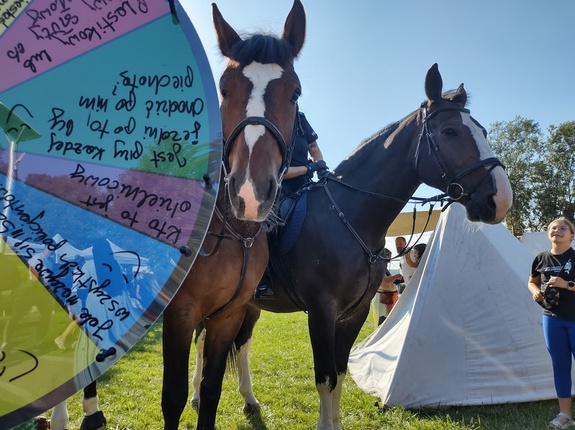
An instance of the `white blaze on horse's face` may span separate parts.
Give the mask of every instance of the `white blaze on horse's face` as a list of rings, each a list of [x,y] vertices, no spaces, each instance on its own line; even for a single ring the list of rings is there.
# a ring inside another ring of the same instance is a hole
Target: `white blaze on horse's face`
[[[253,88],[248,100],[246,111],[246,116],[257,116],[264,117],[266,107],[264,98],[268,84],[272,81],[281,77],[283,73],[283,69],[278,64],[264,64],[257,62],[253,62],[244,68],[243,72],[244,76],[252,82]],[[250,173],[250,164],[251,156],[255,143],[265,134],[265,127],[261,125],[247,125],[244,130],[245,141],[248,147],[249,155],[245,181],[238,193],[239,197],[243,198],[245,205],[245,217],[256,217],[259,205],[255,193],[252,179]]]
[[[513,197],[511,187],[508,179],[502,167],[498,166],[492,171],[495,181],[497,192],[493,197],[494,202],[496,206],[495,222],[500,222],[504,217],[511,206]],[[494,156],[484,135],[482,130],[471,118],[470,114],[461,112],[462,123],[469,128],[478,148],[480,155],[480,159],[483,160]]]
[[[262,64],[257,62],[253,62],[245,67],[243,71],[244,76],[252,82],[253,86],[246,108],[246,116],[257,116],[264,117],[265,111],[265,104],[264,97],[268,84],[273,80],[281,78],[283,70],[278,64]],[[256,142],[265,132],[265,127],[261,125],[248,125],[245,130],[245,139],[251,153],[252,149]]]

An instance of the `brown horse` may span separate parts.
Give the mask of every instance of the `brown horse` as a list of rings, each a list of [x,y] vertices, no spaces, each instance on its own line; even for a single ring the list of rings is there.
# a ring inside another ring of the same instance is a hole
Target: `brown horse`
[[[193,331],[202,321],[207,329],[204,353],[205,363],[201,385],[201,399],[198,418],[198,429],[214,428],[227,356],[243,320],[247,302],[251,299],[268,262],[268,251],[266,235],[262,230],[262,225],[275,201],[281,179],[289,161],[289,152],[296,124],[297,100],[302,90],[293,65],[303,45],[305,37],[305,14],[301,1],[295,0],[286,20],[281,38],[270,35],[256,34],[243,40],[223,18],[216,5],[213,5],[213,19],[221,53],[230,60],[219,82],[224,143],[223,181],[220,185],[216,206],[201,253],[197,258],[180,288],[164,312],[163,341],[164,371],[162,406],[166,429],[176,429],[188,396],[188,362]]]
[[[465,206],[469,220],[496,223],[501,221],[511,205],[512,194],[509,182],[498,159],[493,156],[487,143],[485,129],[473,119],[465,105],[468,97],[462,84],[457,90],[442,95],[442,79],[436,64],[428,71],[425,81],[427,100],[417,110],[365,141],[337,167],[330,177],[300,193],[307,198],[307,210],[300,234],[290,248],[283,242],[269,248],[275,294],[275,300],[252,300],[235,346],[240,351],[238,364],[241,390],[246,405],[258,405],[252,392],[246,351],[261,309],[273,312],[307,311],[310,336],[313,352],[316,388],[320,398],[319,430],[340,430],[339,414],[343,380],[346,374],[350,350],[368,314],[370,302],[382,281],[388,261],[384,257],[385,238],[388,228],[422,182],[445,192],[442,196]]]

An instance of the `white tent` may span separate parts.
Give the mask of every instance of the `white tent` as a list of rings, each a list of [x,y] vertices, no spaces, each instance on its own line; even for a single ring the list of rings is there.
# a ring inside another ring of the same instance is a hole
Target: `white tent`
[[[544,343],[541,324],[541,308],[533,302],[526,286],[533,256],[503,225],[489,225],[468,222],[461,205],[452,205],[441,217],[418,269],[397,304],[383,324],[371,335],[352,350],[349,362],[350,375],[363,390],[378,397],[388,406],[400,405],[409,408],[449,405],[473,405],[531,401],[555,398],[551,362]]]
[[[550,249],[551,245],[547,232],[533,232],[529,233],[524,233],[521,238],[522,243],[531,251],[534,256],[542,252]]]

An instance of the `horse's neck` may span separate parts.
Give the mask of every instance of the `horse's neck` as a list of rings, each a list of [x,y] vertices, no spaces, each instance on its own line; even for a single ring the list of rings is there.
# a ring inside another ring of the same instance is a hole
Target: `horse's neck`
[[[418,136],[418,128],[415,120],[416,116],[412,115],[401,122],[381,132],[372,138],[366,141],[343,162],[335,170],[336,175],[341,177],[342,181],[366,193],[354,192],[354,197],[348,196],[349,203],[344,211],[350,212],[363,225],[364,233],[373,237],[375,242],[381,243],[390,225],[413,195],[421,182],[418,177],[415,167],[414,157]]]

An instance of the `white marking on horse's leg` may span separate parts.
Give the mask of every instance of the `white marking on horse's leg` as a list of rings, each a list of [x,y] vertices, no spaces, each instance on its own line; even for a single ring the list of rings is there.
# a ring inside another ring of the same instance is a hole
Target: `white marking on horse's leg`
[[[66,400],[53,407],[51,418],[50,416],[50,430],[64,430],[68,429],[69,415],[67,409],[67,402]]]
[[[332,415],[333,417],[332,406],[332,397],[333,393],[330,389],[328,383],[323,383],[321,384],[316,384],[316,388],[318,392],[320,400],[320,411],[318,423],[317,428],[319,430],[334,430],[333,426],[333,422]]]
[[[257,62],[253,62],[244,68],[243,73],[252,83],[253,87],[247,103],[246,110],[247,116],[265,116],[266,107],[264,98],[268,84],[272,81],[281,77],[283,73],[283,69],[278,64],[264,64]],[[250,162],[248,159],[248,165],[246,173],[246,181],[238,191],[238,195],[244,199],[246,215],[250,217],[257,216],[258,205],[253,183],[250,173]],[[245,143],[247,144],[250,158],[254,147],[256,143],[265,133],[265,127],[261,125],[247,125],[244,130]]]
[[[334,430],[341,430],[341,426],[339,421],[340,413],[340,405],[341,397],[343,389],[343,384],[346,374],[344,373],[342,374],[338,374],[337,380],[337,384],[335,388],[332,392],[332,422]]]
[[[85,416],[89,416],[99,411],[100,410],[98,405],[99,401],[98,396],[91,398],[85,398],[85,396],[82,400],[82,406]]]
[[[496,208],[495,221],[497,222],[501,221],[511,206],[513,199],[513,195],[510,183],[502,167],[497,166],[492,172],[497,190],[497,192],[493,197]],[[483,160],[494,156],[486,139],[480,127],[472,120],[470,115],[462,112],[461,115],[463,124],[469,128],[477,144],[480,155],[480,159]]]
[[[244,399],[244,412],[247,413],[259,412],[261,408],[259,403],[254,394],[253,389],[249,365],[249,352],[252,342],[252,337],[245,344],[240,347],[237,358],[238,376],[238,388],[240,393]]]
[[[193,393],[191,401],[191,405],[194,410],[199,410],[200,394],[200,386],[202,377],[203,361],[203,352],[206,333],[205,328],[200,334],[197,339],[196,348],[196,364],[192,380]]]

